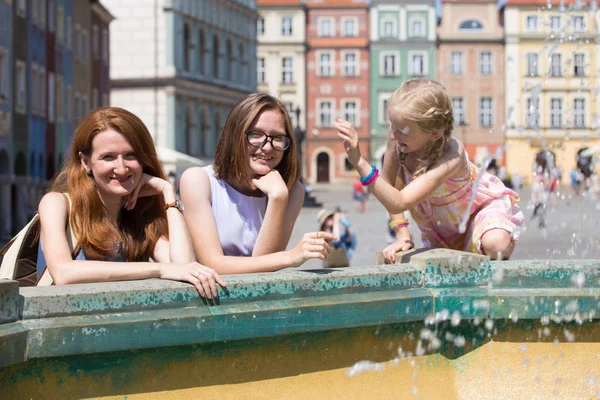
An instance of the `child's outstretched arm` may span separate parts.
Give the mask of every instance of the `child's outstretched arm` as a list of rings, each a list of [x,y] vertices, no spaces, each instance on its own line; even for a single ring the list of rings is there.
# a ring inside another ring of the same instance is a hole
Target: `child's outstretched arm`
[[[432,168],[411,182],[400,191],[383,179],[376,179],[370,183],[370,189],[373,194],[382,204],[390,214],[399,214],[412,208],[423,200],[446,180],[456,174],[461,165],[462,160],[459,150],[451,151],[450,156],[446,156]],[[358,140],[358,135],[350,123],[340,119],[336,119],[335,126],[338,131],[338,136],[344,140],[344,147],[348,156],[348,160],[357,170],[362,179],[371,173],[372,167],[361,155]]]

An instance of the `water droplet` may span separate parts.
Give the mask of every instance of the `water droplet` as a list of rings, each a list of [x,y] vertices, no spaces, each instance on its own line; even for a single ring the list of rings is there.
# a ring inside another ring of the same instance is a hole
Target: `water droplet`
[[[456,311],[452,314],[451,321],[451,325],[455,327],[459,325],[461,321],[461,317],[459,312],[457,311]]]

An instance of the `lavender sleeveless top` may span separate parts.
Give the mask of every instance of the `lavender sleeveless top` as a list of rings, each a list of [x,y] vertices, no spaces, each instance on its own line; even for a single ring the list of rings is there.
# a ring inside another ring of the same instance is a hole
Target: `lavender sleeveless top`
[[[208,173],[211,189],[211,204],[223,253],[227,256],[251,256],[265,215],[267,203],[267,197],[254,197],[245,195],[237,191],[226,182],[215,177],[212,165],[202,168]]]

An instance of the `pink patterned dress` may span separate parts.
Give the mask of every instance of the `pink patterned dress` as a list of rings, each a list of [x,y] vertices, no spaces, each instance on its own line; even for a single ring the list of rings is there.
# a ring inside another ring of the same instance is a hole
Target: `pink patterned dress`
[[[479,177],[480,171],[469,160],[470,172],[467,176],[459,178],[450,178],[440,186],[423,201],[414,207],[411,211],[411,215],[422,233],[422,242],[427,247],[456,249],[476,253],[482,253],[481,240],[483,234],[489,230],[497,228],[503,229],[509,232],[514,240],[518,239],[519,228],[525,217],[518,206],[519,196],[513,190],[506,188],[502,182],[495,176],[485,172]],[[405,182],[410,182],[413,174],[403,165]]]

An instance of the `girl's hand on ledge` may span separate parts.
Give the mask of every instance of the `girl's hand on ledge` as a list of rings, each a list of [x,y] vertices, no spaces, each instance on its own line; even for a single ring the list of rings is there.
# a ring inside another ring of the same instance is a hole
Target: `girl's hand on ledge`
[[[385,264],[392,264],[396,262],[396,258],[395,256],[397,252],[401,252],[410,250],[410,249],[414,248],[414,243],[410,237],[400,237],[393,243],[387,246],[383,251],[384,258],[385,260]]]
[[[160,278],[170,280],[188,282],[194,285],[201,296],[209,299],[217,297],[217,290],[216,283],[223,287],[227,286],[225,282],[216,271],[208,267],[202,265],[196,262],[192,262],[187,264],[165,264],[160,267]]]
[[[325,260],[328,256],[330,247],[329,244],[332,241],[337,239],[333,234],[326,232],[321,231],[317,232],[309,233],[304,234],[302,238],[294,248],[289,251],[291,258],[290,267],[296,267],[301,265],[309,259],[318,259]]]

